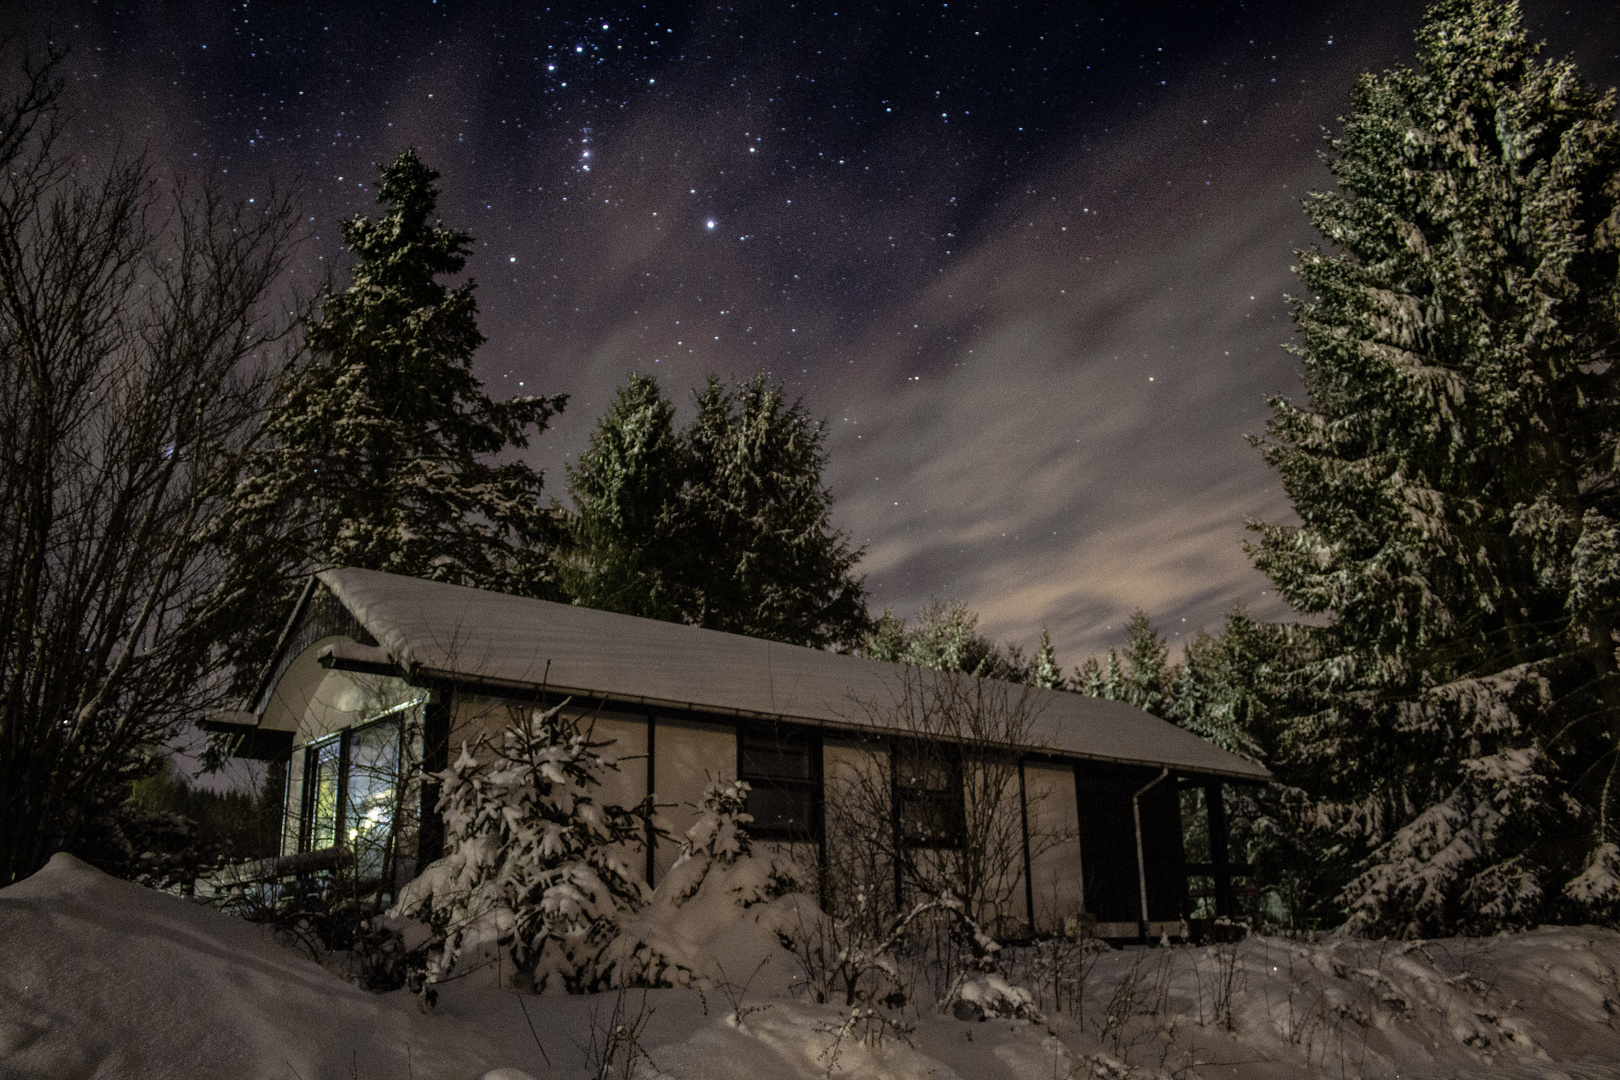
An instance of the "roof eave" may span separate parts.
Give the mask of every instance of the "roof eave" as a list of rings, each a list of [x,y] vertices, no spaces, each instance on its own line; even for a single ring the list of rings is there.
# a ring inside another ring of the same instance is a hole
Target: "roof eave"
[[[771,722],[788,723],[845,732],[857,738],[904,734],[897,729],[888,729],[852,722],[845,724],[820,718],[781,712],[772,713],[735,707],[595,689],[473,675],[419,665],[406,676],[411,682],[434,682],[463,689],[482,688],[587,698],[618,704],[704,713]],[[1131,766],[1158,768],[1168,767],[1165,761],[1093,754],[1041,745],[1022,745],[1014,748],[1021,754]],[[1261,775],[1235,770],[1169,764],[1169,768],[1177,776],[1210,776],[1250,783],[1266,783],[1272,779],[1270,772],[1260,765]],[[396,664],[388,673],[404,674]]]

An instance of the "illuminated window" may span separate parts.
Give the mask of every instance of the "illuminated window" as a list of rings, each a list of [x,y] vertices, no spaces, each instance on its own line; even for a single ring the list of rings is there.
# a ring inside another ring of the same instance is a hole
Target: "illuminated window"
[[[305,749],[304,804],[300,849],[308,852],[338,847],[352,853],[361,877],[374,877],[387,873],[401,774],[401,719],[397,714],[346,730],[309,746]]]

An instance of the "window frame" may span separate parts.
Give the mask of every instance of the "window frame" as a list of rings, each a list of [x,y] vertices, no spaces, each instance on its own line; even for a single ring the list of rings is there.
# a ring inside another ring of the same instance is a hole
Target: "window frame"
[[[809,797],[810,819],[804,829],[787,829],[763,826],[756,821],[746,826],[749,837],[755,841],[821,844],[824,830],[824,799],[821,736],[816,732],[786,727],[761,729],[739,726],[736,735],[737,750],[736,773],[739,780],[748,783],[752,792],[770,790],[807,793]],[[747,770],[745,753],[751,749],[762,749],[780,753],[785,749],[802,750],[806,761],[806,776],[801,779]]]
[[[422,703],[418,700],[397,706],[366,720],[313,740],[304,745],[297,851],[301,853],[347,849],[346,836],[350,794],[352,745],[357,735],[385,725],[395,728],[394,780],[394,810],[388,824],[388,845],[395,844],[406,779],[404,772],[407,730],[406,715],[409,709]],[[332,828],[333,844],[322,848],[313,847],[316,822],[315,815],[320,783],[319,759],[334,742],[338,745],[336,786]]]
[[[965,842],[966,829],[964,773],[960,750],[948,744],[936,744],[902,739],[891,744],[891,782],[895,840],[897,848],[909,850],[959,850]],[[942,768],[946,775],[945,784],[930,788],[903,780],[907,770],[904,763],[907,755],[928,755],[931,751],[939,755],[928,759],[930,764]],[[922,807],[926,817],[943,824],[939,835],[910,834],[907,830],[908,807]]]

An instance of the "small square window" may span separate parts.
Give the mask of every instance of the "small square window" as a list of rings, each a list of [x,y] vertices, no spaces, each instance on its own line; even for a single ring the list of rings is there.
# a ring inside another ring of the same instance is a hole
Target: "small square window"
[[[786,735],[779,737],[739,733],[739,778],[750,785],[745,811],[754,819],[748,827],[750,835],[760,839],[809,840],[819,835],[819,796],[820,792],[819,743],[808,737]]]
[[[937,745],[901,744],[894,753],[894,782],[900,843],[905,847],[954,848],[961,845],[965,828],[961,762],[951,748]]]

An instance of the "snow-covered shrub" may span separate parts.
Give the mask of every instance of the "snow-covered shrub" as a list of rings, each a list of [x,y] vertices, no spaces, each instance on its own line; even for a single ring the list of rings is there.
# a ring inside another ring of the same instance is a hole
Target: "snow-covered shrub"
[[[1012,984],[1002,975],[992,972],[962,972],[942,1006],[960,1020],[984,1020],[994,1018],[1015,1018],[1039,1022],[1041,1017],[1028,990]]]
[[[1376,932],[1418,938],[1456,931],[1483,933],[1535,924],[1542,909],[1544,869],[1523,856],[1502,856],[1506,838],[1516,833],[1533,833],[1546,813],[1549,765],[1539,748],[1532,746],[1463,761],[1462,779],[1447,796],[1420,812],[1371,855],[1367,869],[1344,890],[1353,926]]]
[[[1594,920],[1611,923],[1620,922],[1620,846],[1611,841],[1599,845],[1595,850],[1585,870],[1564,887],[1564,895],[1579,906],[1580,910]]]
[[[953,941],[952,951],[962,953],[966,963],[952,966],[948,981],[941,984],[941,1007],[948,1010],[956,987],[964,976],[975,973],[1001,973],[999,958],[1001,946],[969,915],[962,901],[948,892],[919,901],[906,913],[881,924],[865,914],[870,903],[865,893],[856,896],[853,907],[845,906],[855,917],[842,918],[816,910],[814,920],[800,925],[793,934],[793,946],[812,996],[821,1004],[842,1000],[846,1006],[902,1006],[912,995],[912,988],[919,974],[934,981],[944,975],[937,950],[919,949],[915,938],[946,936]]]
[[[481,734],[439,778],[444,782],[439,802],[449,853],[408,884],[390,915],[420,918],[434,930],[423,977],[427,985],[442,979],[455,967],[492,959],[501,965],[503,979],[538,989],[559,984],[574,992],[585,988],[600,951],[617,934],[619,921],[644,903],[646,888],[617,854],[615,846],[640,840],[651,801],[632,809],[596,803],[591,793],[602,771],[617,766],[598,752],[607,743],[597,742],[558,706],[517,715],[495,746]]]
[[[623,921],[621,934],[602,951],[595,980],[602,986],[706,986],[749,975],[768,959],[787,960],[783,947],[815,903],[801,893],[797,872],[787,859],[755,854],[745,827],[753,820],[744,810],[750,785],[741,781],[711,781],[707,787],[699,817],[684,835],[678,858],[653,893],[647,905]]]

